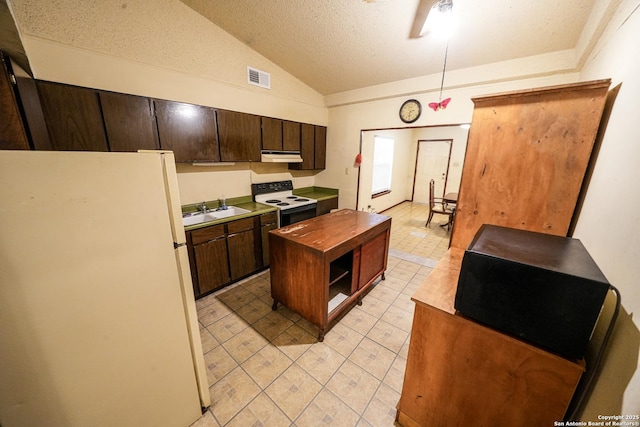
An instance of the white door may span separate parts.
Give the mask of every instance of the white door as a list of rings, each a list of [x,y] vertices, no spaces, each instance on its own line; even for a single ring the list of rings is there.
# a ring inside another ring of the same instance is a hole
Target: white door
[[[413,202],[428,204],[429,198],[429,183],[432,178],[435,182],[435,197],[442,197],[444,194],[450,157],[452,140],[449,139],[445,140],[420,140],[418,143],[418,151],[416,163],[416,174],[414,183]]]

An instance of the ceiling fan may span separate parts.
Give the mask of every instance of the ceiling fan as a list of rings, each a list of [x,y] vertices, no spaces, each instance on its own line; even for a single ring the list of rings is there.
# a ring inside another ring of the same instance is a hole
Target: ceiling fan
[[[414,20],[409,36],[410,39],[416,39],[422,37],[425,33],[425,25],[430,14],[432,19],[434,14],[435,15],[439,13],[443,14],[447,12],[450,12],[453,6],[453,0],[419,0],[419,1]]]

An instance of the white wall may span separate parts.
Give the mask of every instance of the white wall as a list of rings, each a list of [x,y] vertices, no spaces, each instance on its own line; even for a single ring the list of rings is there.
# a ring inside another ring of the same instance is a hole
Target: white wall
[[[369,210],[369,205],[375,212],[380,212],[404,201],[410,199],[413,173],[413,165],[415,161],[415,155],[414,140],[411,132],[394,130],[362,132],[362,164],[356,172],[360,172],[358,210]],[[392,184],[390,193],[375,198],[371,197],[372,190],[374,137],[387,137],[394,140],[394,153],[392,171]]]
[[[251,195],[251,184],[256,183],[289,180],[293,181],[294,188],[314,186],[314,171],[290,171],[287,164],[269,163],[252,163],[244,162],[229,166],[194,166],[187,164],[176,164],[181,201],[182,205],[220,199],[223,195],[227,198]]]
[[[584,80],[612,78],[612,87],[622,85],[614,104],[574,236],[582,241],[609,281],[621,291],[623,308],[604,368],[585,414],[585,419],[596,419],[598,414],[640,414],[640,366],[637,361],[640,347],[640,321],[633,316],[640,311],[640,190],[640,139],[636,128],[640,106],[640,0],[626,0],[621,5],[604,35],[590,57],[580,76]]]

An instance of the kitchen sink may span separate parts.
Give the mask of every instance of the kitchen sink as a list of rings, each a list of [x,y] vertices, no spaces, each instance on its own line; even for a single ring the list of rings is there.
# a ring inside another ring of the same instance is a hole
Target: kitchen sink
[[[183,225],[188,226],[221,219],[243,214],[252,212],[249,210],[233,206],[229,206],[224,210],[217,210],[209,211],[205,213],[200,212],[196,212],[183,215]]]

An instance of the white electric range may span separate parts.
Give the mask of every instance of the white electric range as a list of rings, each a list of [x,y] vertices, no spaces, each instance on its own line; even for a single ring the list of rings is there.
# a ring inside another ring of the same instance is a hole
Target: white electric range
[[[252,189],[252,195],[255,202],[277,207],[279,211],[279,219],[278,223],[279,227],[289,225],[307,219],[312,218],[316,216],[316,210],[317,200],[306,197],[298,196],[293,194],[293,184],[291,180],[282,181],[254,184],[251,185]]]

